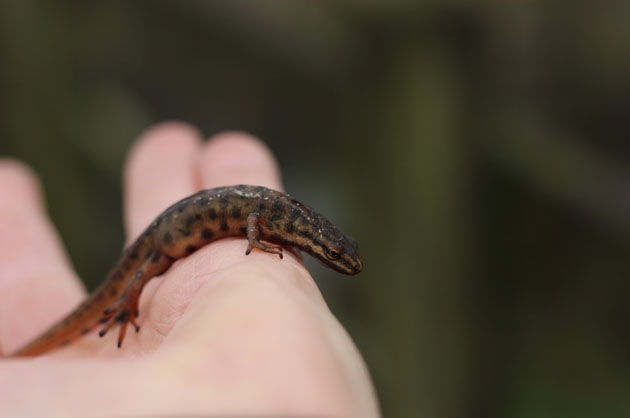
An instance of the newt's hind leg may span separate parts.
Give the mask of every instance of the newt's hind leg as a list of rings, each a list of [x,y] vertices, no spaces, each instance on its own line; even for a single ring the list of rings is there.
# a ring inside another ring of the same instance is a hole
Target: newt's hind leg
[[[138,301],[141,290],[143,286],[143,282],[147,282],[142,267],[134,275],[128,286],[124,291],[122,295],[115,304],[104,311],[104,317],[102,321],[105,324],[99,333],[99,337],[103,337],[107,332],[117,324],[120,324],[120,328],[118,342],[118,347],[120,348],[125,337],[127,326],[130,321],[135,327],[137,333],[139,331],[139,327],[135,321],[138,314]]]
[[[264,243],[260,241],[260,228],[259,223],[260,215],[256,212],[251,212],[247,218],[247,225],[246,232],[247,230],[248,247],[245,254],[249,255],[254,247],[269,253],[276,254],[282,259],[283,257],[283,251],[280,245],[269,243]]]
[[[120,324],[120,330],[117,344],[119,349],[125,337],[128,324],[131,323],[135,328],[137,333],[141,327],[135,322],[139,314],[138,307],[139,298],[142,290],[146,283],[154,277],[162,273],[172,264],[173,260],[157,252],[155,256],[150,259],[137,270],[122,295],[115,304],[108,308],[103,313],[103,317],[100,322],[105,324],[99,333],[99,337],[103,337],[112,328],[117,324]]]

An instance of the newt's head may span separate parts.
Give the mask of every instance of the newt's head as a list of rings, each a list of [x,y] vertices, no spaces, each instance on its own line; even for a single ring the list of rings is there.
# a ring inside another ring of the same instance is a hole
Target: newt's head
[[[358,250],[358,244],[354,238],[341,235],[341,239],[333,240],[329,242],[318,251],[316,258],[325,265],[341,273],[352,275],[357,274],[362,271],[363,265]]]
[[[358,245],[356,240],[343,234],[329,221],[322,216],[317,214],[313,218],[308,231],[298,232],[302,241],[298,247],[312,256],[326,266],[341,273],[352,275],[361,272],[363,265],[358,250]]]

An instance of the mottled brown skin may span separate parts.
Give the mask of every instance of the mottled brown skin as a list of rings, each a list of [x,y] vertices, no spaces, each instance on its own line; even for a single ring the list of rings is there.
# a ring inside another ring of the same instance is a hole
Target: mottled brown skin
[[[152,223],[123,253],[120,259],[102,284],[72,312],[37,338],[16,351],[10,356],[35,356],[67,344],[91,331],[101,323],[102,328],[98,335],[103,336],[116,324],[120,324],[118,347],[122,345],[129,322],[139,331],[135,319],[138,315],[138,298],[145,284],[154,277],[164,273],[175,260],[187,256],[206,244],[221,238],[231,236],[246,236],[249,243],[246,255],[256,248],[282,257],[282,246],[291,246],[308,253],[328,267],[345,274],[358,274],[363,268],[358,252],[356,241],[344,235],[323,216],[286,194],[260,186],[237,185],[200,191],[174,204],[157,217]]]

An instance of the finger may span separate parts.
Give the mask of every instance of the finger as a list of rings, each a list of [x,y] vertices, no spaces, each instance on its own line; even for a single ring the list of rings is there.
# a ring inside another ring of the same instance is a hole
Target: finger
[[[160,212],[178,200],[196,191],[194,171],[194,159],[201,141],[201,136],[197,130],[186,124],[175,122],[170,122],[155,126],[142,135],[132,150],[128,159],[125,172],[125,215],[128,241],[133,239],[141,233]]]
[[[212,137],[209,142],[205,143],[200,151],[197,163],[200,175],[201,188],[209,188],[226,185],[243,184],[261,185],[278,190],[282,190],[280,174],[277,164],[270,150],[258,139],[245,133],[235,132],[227,132]]]
[[[29,169],[20,163],[10,160],[0,160],[0,341],[3,351],[7,352],[24,343],[68,312],[84,297],[85,292],[66,258],[61,242],[44,211],[40,190],[34,175]]]

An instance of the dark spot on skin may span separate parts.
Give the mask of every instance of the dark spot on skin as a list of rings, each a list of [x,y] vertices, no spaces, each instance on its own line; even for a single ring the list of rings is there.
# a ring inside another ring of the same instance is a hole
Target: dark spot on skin
[[[84,328],[83,330],[82,328],[81,335],[85,335],[89,333],[91,330],[88,328]]]
[[[190,230],[188,229],[182,228],[178,228],[178,232],[182,235],[186,237],[190,236]]]
[[[103,292],[101,291],[97,293],[96,296],[96,300],[101,300],[103,297]]]
[[[182,213],[185,209],[187,205],[188,204],[183,202],[178,205],[177,210],[180,213]]]
[[[110,288],[110,292],[109,292],[111,296],[116,296],[118,292],[118,291],[115,287],[111,287],[113,288]]]
[[[133,260],[136,260],[138,258],[138,254],[136,250],[133,251],[129,253],[129,257]]]
[[[242,215],[240,207],[234,207],[232,210],[232,217],[235,219],[240,219]]]
[[[186,219],[185,223],[187,228],[189,228],[193,225],[195,221],[195,217],[193,216],[188,216]]]
[[[118,271],[113,275],[113,279],[117,281],[120,281],[123,277],[122,273],[119,271]]]
[[[300,210],[296,208],[292,208],[291,211],[291,213],[289,217],[289,220],[292,222],[296,221],[300,216],[301,212]]]
[[[209,219],[211,220],[215,220],[217,218],[217,214],[215,208],[210,208],[207,213]]]
[[[308,239],[313,240],[313,236],[311,232],[309,230],[305,229],[301,229],[297,231],[297,234]]]
[[[156,262],[160,260],[161,256],[161,253],[157,251],[156,250],[151,259],[152,262]]]
[[[191,254],[197,250],[197,247],[193,245],[187,245],[185,249],[186,254]]]
[[[247,235],[247,227],[245,226],[241,226],[240,229],[241,234],[246,235]]]
[[[69,344],[70,344],[71,341],[68,339],[63,341],[58,345],[61,347],[65,346]]]
[[[220,197],[219,204],[220,208],[224,209],[228,207],[229,203],[228,199],[226,197],[222,197],[221,199]]]
[[[245,195],[241,195],[243,194],[239,195],[239,199],[242,200],[246,200],[247,198],[247,196]]]
[[[227,231],[228,229],[228,225],[226,221],[224,220],[225,221],[221,221],[220,228],[223,231]]]
[[[275,200],[272,206],[271,210],[275,213],[281,212],[283,208],[283,203],[279,200]]]
[[[200,213],[196,213],[195,216],[195,220],[199,221],[200,219],[201,221],[201,215]]]
[[[282,213],[274,212],[269,219],[270,222],[276,222],[282,219],[283,218],[283,214]]]
[[[257,210],[260,212],[263,212],[266,208],[266,206],[264,202],[262,201],[260,202],[259,202],[257,206]]]
[[[295,232],[295,228],[292,222],[287,222],[285,225],[285,231],[290,234],[292,234]]]
[[[154,251],[152,248],[150,248],[146,250],[145,255],[145,259],[148,259],[153,255]],[[172,236],[170,236],[171,241],[172,240]]]
[[[302,245],[302,250],[310,254],[311,253],[313,253],[312,247],[309,245],[304,245],[303,247]]]
[[[202,239],[207,240],[208,240],[212,239],[213,235],[213,231],[209,228],[205,228],[201,231],[201,235]]]
[[[109,318],[105,317],[102,318],[98,320],[100,321],[97,321],[101,324],[104,324],[108,322],[109,322]]]
[[[168,244],[172,243],[173,239],[173,237],[170,231],[168,231],[164,233],[163,238],[163,242],[168,245]],[[151,251],[150,249],[149,252]]]

